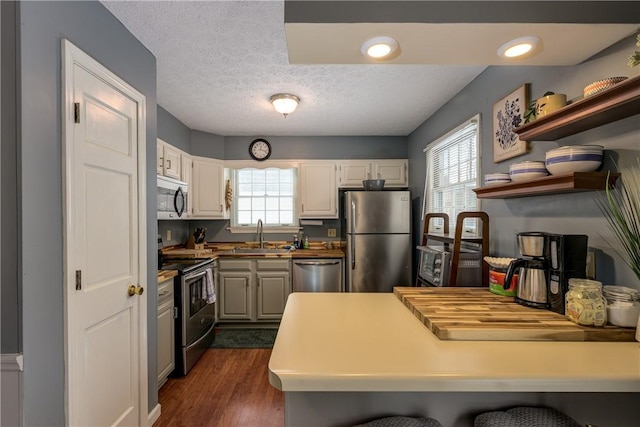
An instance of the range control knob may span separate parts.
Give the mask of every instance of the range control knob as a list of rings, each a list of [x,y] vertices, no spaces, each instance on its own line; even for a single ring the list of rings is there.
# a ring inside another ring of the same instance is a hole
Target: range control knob
[[[435,268],[434,270],[434,274],[437,276],[439,276],[441,271],[441,269],[439,268]]]
[[[441,265],[442,264],[442,260],[440,259],[436,259],[434,263],[437,267],[437,265]]]

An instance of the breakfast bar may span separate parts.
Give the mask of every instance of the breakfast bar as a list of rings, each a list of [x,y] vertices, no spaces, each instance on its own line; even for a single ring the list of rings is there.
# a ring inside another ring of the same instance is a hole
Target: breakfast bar
[[[272,386],[285,392],[285,425],[290,426],[347,426],[390,415],[425,416],[435,418],[446,426],[472,426],[475,414],[516,406],[549,406],[564,412],[583,424],[621,427],[638,425],[636,409],[640,396],[640,342],[507,341],[441,340],[432,333],[396,295],[389,293],[292,293],[288,300],[269,364],[269,379]]]

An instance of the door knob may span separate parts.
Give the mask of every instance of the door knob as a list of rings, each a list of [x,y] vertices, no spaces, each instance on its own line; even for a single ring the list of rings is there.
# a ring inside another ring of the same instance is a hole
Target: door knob
[[[128,290],[128,292],[129,296],[138,295],[142,295],[144,291],[144,288],[140,286],[129,285]]]

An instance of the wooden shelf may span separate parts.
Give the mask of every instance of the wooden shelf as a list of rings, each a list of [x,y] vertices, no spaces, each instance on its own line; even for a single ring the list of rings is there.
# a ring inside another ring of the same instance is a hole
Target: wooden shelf
[[[530,123],[522,125],[514,130],[523,141],[548,141],[555,140],[572,135],[612,122],[635,115],[640,113],[640,76],[635,76],[617,84],[608,89],[577,101],[551,114],[541,117]]]
[[[476,194],[477,198],[499,199],[564,193],[599,190],[604,190],[609,174],[609,186],[612,186],[620,175],[619,173],[598,172],[577,172],[564,175],[553,175],[526,182],[514,182],[507,184],[490,186],[473,189]]]

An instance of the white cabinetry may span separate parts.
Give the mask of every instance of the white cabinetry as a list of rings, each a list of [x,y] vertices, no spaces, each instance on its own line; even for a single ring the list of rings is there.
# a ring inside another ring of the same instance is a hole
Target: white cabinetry
[[[335,161],[305,161],[299,163],[299,181],[298,198],[299,218],[338,218],[338,194],[336,182],[336,175],[337,167]]]
[[[340,178],[339,187],[358,188],[363,187],[362,181],[368,179],[385,179],[385,187],[408,187],[408,159],[380,159],[378,160],[351,160],[339,162]]]
[[[219,316],[220,322],[238,322],[276,321],[281,319],[288,296],[291,292],[290,259],[262,259],[231,258],[229,259],[219,259],[220,297],[220,304]]]
[[[172,146],[161,139],[157,139],[157,174],[166,176],[177,179],[181,179],[181,156],[182,152],[178,149]]]
[[[157,331],[157,370],[158,388],[160,388],[166,381],[170,373],[174,370],[175,364],[175,338],[173,284],[175,279],[171,278],[158,284]]]
[[[192,192],[192,188],[193,178],[192,179],[193,171],[193,162],[192,157],[186,154],[181,154],[181,181],[186,182],[189,188],[189,191],[187,195],[187,211],[190,217],[193,213],[193,204],[191,196]]]
[[[227,215],[224,206],[224,165],[222,161],[218,160],[200,157],[192,157],[193,167],[192,184],[189,192],[191,196],[192,218],[224,219]]]

